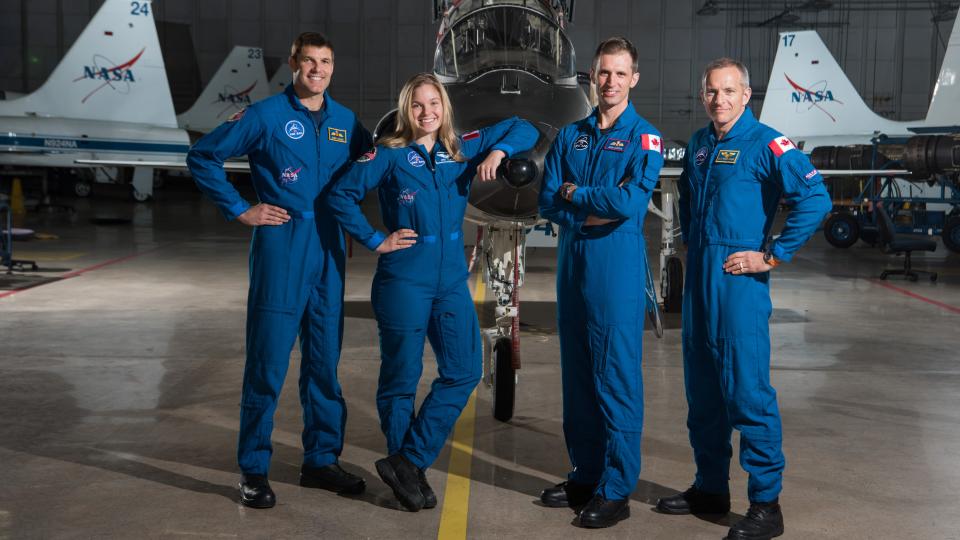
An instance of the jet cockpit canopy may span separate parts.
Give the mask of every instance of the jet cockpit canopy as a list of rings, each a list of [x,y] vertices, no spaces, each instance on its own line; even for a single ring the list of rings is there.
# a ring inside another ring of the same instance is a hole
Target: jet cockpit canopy
[[[562,28],[563,18],[539,2],[520,0],[492,2],[488,0],[463,0],[447,11],[439,34],[434,63],[434,72],[445,83],[468,82],[488,72],[503,69],[518,69],[530,73],[548,83],[564,85],[577,85],[573,46]]]

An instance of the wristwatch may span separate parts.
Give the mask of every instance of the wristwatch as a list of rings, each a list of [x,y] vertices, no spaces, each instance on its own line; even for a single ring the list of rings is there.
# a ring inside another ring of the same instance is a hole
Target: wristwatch
[[[781,262],[774,256],[770,250],[764,251],[763,260],[764,262],[769,265],[773,268],[777,267]]]

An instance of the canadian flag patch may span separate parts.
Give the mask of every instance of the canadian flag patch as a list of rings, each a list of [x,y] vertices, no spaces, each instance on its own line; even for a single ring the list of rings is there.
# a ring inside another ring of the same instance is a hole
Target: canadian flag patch
[[[641,137],[641,146],[643,150],[649,150],[654,151],[660,153],[662,152],[662,142],[660,137],[656,135],[648,134],[643,134]]]
[[[786,152],[797,148],[786,136],[782,136],[775,139],[768,144],[768,146],[777,157],[781,156]]]
[[[480,134],[479,130],[476,130],[463,134],[461,138],[463,141],[467,141],[478,138]]]

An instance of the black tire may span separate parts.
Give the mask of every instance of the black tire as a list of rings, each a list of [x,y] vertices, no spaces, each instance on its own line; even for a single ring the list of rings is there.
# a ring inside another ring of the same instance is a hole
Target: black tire
[[[73,185],[73,191],[76,196],[81,198],[85,198],[90,196],[92,192],[92,185],[90,182],[83,180],[76,180]]]
[[[679,258],[675,257],[669,257],[666,262],[666,285],[664,289],[664,312],[677,313],[681,312],[683,289],[683,267]]]
[[[508,422],[512,417],[514,412],[516,383],[516,373],[512,365],[512,343],[510,337],[500,337],[495,343],[493,349],[493,370],[492,377],[493,411],[494,418],[502,422]]]
[[[947,220],[942,232],[942,238],[945,245],[948,249],[956,253],[960,253],[960,216],[955,216],[947,219]]]
[[[845,249],[854,245],[858,239],[860,234],[860,225],[854,216],[845,212],[833,213],[827,220],[824,226],[824,235],[827,241],[835,247]]]

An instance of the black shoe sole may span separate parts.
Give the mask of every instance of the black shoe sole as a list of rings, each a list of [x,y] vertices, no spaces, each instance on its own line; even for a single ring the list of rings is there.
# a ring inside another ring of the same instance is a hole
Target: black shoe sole
[[[327,490],[338,494],[349,495],[357,495],[363,493],[365,489],[365,481],[361,479],[360,481],[352,485],[346,486],[341,486],[335,485],[316,479],[301,475],[299,479],[299,485],[302,487]]]
[[[697,511],[693,511],[689,508],[680,509],[665,507],[659,504],[655,507],[658,513],[670,515],[718,515],[725,515],[730,512],[730,508],[722,509],[697,509]]]
[[[763,540],[775,538],[783,535],[785,530],[781,527],[778,531],[774,531],[770,536],[760,537],[749,537],[749,540]],[[740,535],[732,536],[728,535],[723,538],[723,540],[742,540],[748,538]]]
[[[551,508],[568,508],[569,506],[566,500],[561,501],[551,500],[546,500],[541,497],[540,502],[545,506]]]
[[[259,502],[253,499],[246,499],[241,494],[240,501],[244,506],[251,508],[260,509],[267,509],[271,508],[275,506],[276,502],[275,500],[267,503]]]
[[[437,499],[434,497],[433,499],[429,499],[426,497],[424,497],[424,504],[422,508],[425,509],[432,509],[436,507],[438,503]]]
[[[584,521],[582,516],[580,516],[579,521],[580,526],[586,528],[605,528],[610,527],[621,521],[630,517],[630,509],[627,505],[623,510],[611,518],[603,521]]]
[[[379,476],[392,490],[395,496],[404,508],[412,512],[416,512],[420,510],[424,507],[424,500],[422,494],[416,494],[412,495],[406,492],[402,487],[394,469],[384,458],[376,462],[375,466]]]

